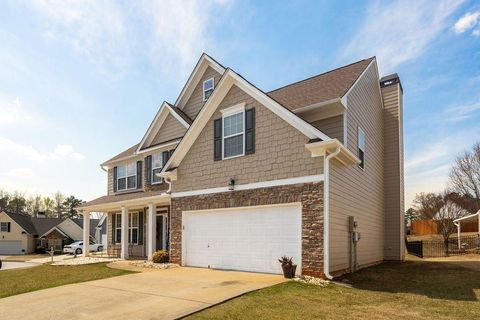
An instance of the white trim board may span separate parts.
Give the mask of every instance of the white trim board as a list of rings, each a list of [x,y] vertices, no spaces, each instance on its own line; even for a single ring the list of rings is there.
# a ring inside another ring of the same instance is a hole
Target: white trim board
[[[272,187],[279,186],[296,184],[305,183],[320,182],[324,181],[324,174],[316,175],[274,180],[251,183],[239,185],[235,185],[234,191],[229,190],[229,186],[190,191],[178,192],[172,192],[171,197],[174,198],[210,194],[226,192],[230,192],[255,189]]]
[[[184,213],[196,213],[200,214],[205,213],[220,211],[239,210],[253,210],[257,208],[281,207],[285,207],[299,205],[301,206],[301,202],[286,202],[288,203],[284,203],[270,204],[265,205],[243,206],[234,207],[216,208],[209,209],[193,210],[186,210],[182,211],[182,215]]]

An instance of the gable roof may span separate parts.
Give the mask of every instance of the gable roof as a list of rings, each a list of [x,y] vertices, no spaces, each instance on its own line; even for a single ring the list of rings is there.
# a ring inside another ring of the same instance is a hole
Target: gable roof
[[[134,152],[139,153],[143,149],[145,149],[149,146],[144,146],[149,139],[151,141],[158,132],[165,121],[169,113],[170,114],[187,129],[188,129],[193,121],[178,108],[173,106],[164,100],[159,110],[150,125],[140,143]]]
[[[32,225],[31,217],[27,215],[23,214],[19,214],[10,212],[2,211],[6,214],[13,220],[26,232],[30,234],[36,234],[36,230],[33,224]]]
[[[298,130],[311,139],[329,140],[332,139],[318,129],[302,119],[270,97],[261,90],[255,86],[231,69],[228,68],[224,73],[218,84],[215,88],[212,94],[198,114],[194,121],[177,147],[171,157],[161,171],[166,172],[170,168],[177,167],[183,159],[192,145],[199,135],[208,121],[233,85],[235,85],[258,101],[264,106]]]
[[[125,159],[126,158],[130,156],[135,156],[135,152],[137,149],[139,145],[139,143],[136,144],[123,151],[112,158],[102,163],[102,165],[119,160]]]
[[[45,234],[47,232],[55,227],[65,220],[64,219],[58,218],[31,218],[33,225],[34,225],[38,235],[40,236]]]
[[[90,219],[90,231],[89,229],[90,236],[94,237],[96,232],[96,228],[101,220],[102,219]],[[73,223],[74,221],[83,231],[83,219],[72,219]]]
[[[175,106],[179,107],[181,109],[183,108],[190,97],[194,89],[200,80],[202,76],[205,71],[209,66],[222,75],[225,72],[226,68],[206,53],[202,53],[202,54],[196,65],[193,70],[175,102]]]
[[[321,74],[316,76],[299,81],[274,90],[266,93],[272,98],[290,110],[294,111],[300,108],[311,105],[324,102],[343,97],[353,85],[363,72],[375,58],[371,57]]]

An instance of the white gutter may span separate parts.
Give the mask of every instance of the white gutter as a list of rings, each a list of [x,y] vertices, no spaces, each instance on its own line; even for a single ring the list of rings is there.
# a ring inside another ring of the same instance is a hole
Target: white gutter
[[[335,151],[324,158],[324,220],[323,233],[324,239],[323,244],[324,260],[323,258],[324,268],[324,274],[326,278],[331,280],[334,278],[330,275],[329,264],[329,204],[329,163],[330,159],[338,155],[342,147],[338,146]]]

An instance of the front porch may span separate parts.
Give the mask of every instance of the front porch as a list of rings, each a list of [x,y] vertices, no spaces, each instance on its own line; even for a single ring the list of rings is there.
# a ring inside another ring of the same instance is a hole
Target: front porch
[[[137,192],[135,193],[128,193],[121,195],[105,196],[87,203],[81,207],[84,218],[84,245],[83,255],[88,257],[89,251],[86,247],[88,236],[85,231],[89,229],[90,215],[95,212],[99,212],[107,214],[107,245],[106,249],[109,256],[124,259],[147,259],[151,260],[153,253],[158,250],[169,250],[169,245],[170,195],[163,192]]]

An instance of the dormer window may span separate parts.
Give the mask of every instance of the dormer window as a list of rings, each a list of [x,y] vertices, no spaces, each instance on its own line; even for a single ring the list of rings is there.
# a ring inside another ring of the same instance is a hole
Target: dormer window
[[[129,164],[121,166],[118,166],[117,171],[117,190],[119,191],[123,191],[137,188],[137,164],[134,162]]]
[[[210,97],[213,92],[214,88],[214,78],[210,78],[210,79],[204,81],[203,84],[203,101],[205,101]]]

